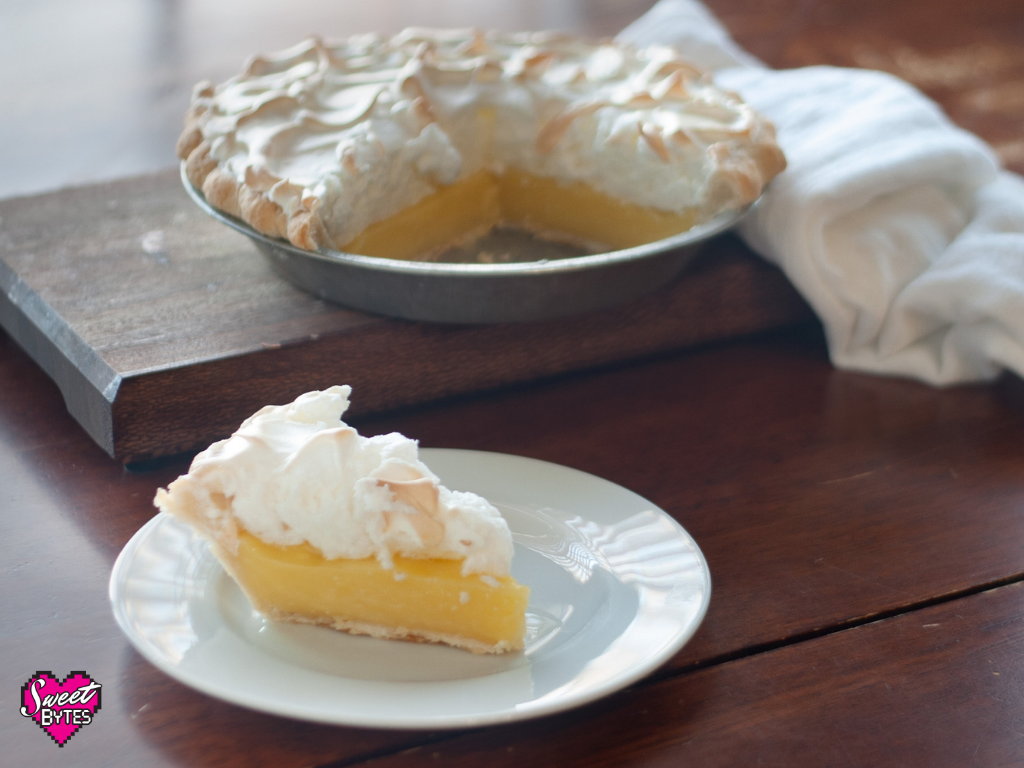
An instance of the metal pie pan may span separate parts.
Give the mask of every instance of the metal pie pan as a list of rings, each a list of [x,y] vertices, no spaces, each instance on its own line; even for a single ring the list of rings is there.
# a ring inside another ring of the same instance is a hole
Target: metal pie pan
[[[214,218],[249,237],[269,261],[276,273],[301,289],[342,306],[374,314],[419,321],[468,324],[539,321],[602,309],[645,295],[674,279],[707,241],[735,225],[747,209],[729,211],[674,237],[618,251],[556,259],[498,264],[423,262],[378,258],[322,249],[318,253],[297,248],[288,242],[264,235],[240,220],[213,208],[187,178],[182,162],[181,175],[185,189],[200,208]]]

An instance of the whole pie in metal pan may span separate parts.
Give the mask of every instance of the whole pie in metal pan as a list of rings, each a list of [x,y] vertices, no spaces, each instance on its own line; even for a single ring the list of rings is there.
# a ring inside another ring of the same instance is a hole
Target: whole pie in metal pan
[[[191,182],[214,208],[239,218],[263,234],[284,239],[306,250],[328,249],[398,259],[423,259],[504,223],[599,250],[626,248],[677,234],[722,212],[747,206],[786,165],[770,122],[666,46],[638,48],[547,33],[499,34],[467,30],[407,30],[389,39],[367,34],[332,43],[311,39],[283,52],[252,59],[240,75],[220,85],[199,83],[177,148]]]

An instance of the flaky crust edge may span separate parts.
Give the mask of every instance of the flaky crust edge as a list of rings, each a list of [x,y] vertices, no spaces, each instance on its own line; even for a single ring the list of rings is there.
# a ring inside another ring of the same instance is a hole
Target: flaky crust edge
[[[261,609],[261,613],[277,621],[309,624],[327,627],[354,635],[364,635],[379,639],[397,640],[421,643],[442,644],[467,650],[477,655],[492,654],[496,655],[523,649],[523,644],[514,645],[505,641],[492,645],[473,639],[451,634],[414,630],[402,627],[388,627],[336,617],[311,618],[303,615]]]
[[[202,136],[201,121],[207,107],[198,102],[187,112],[184,129],[176,145],[177,156],[185,162],[186,176],[195,189],[200,190],[208,203],[222,212],[240,219],[257,231],[272,238],[285,238],[297,247],[312,251],[329,244],[325,225],[320,215],[320,199],[307,198],[288,216],[280,205],[268,198],[264,190],[259,189],[259,179],[239,182],[233,175],[220,168],[217,161],[210,154],[211,146]],[[213,84],[203,82],[196,87],[196,96],[212,95]]]

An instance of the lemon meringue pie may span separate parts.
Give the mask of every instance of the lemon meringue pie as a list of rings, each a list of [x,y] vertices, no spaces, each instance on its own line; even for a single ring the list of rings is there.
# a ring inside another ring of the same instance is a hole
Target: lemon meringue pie
[[[286,406],[266,406],[244,422],[234,434],[197,455],[187,473],[156,493],[155,506],[195,527],[256,609],[271,619],[323,625],[352,633],[384,638],[444,643],[479,653],[500,653],[523,648],[528,590],[509,575],[513,548],[509,527],[496,508],[476,494],[447,490],[418,458],[416,442],[396,433],[366,438],[340,420],[348,405],[349,387],[336,386],[321,392],[309,392]]]
[[[593,42],[551,33],[500,34],[475,31],[409,29],[389,39],[368,34],[329,44],[314,38],[277,54],[254,58],[240,75],[218,86],[206,81],[197,85],[178,146],[189,179],[213,207],[240,218],[260,232],[310,250],[325,248],[392,258],[424,258],[503,223],[602,249],[629,247],[679,233],[722,212],[747,206],[786,165],[771,124],[734,94],[717,88],[708,76],[662,45],[640,49],[607,41]]]

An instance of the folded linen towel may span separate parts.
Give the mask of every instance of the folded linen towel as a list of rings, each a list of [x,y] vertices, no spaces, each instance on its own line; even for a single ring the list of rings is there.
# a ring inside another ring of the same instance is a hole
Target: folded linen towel
[[[715,71],[716,82],[737,92],[774,122],[789,165],[741,226],[741,236],[759,253],[780,266],[824,322],[832,362],[838,367],[915,378],[938,385],[993,379],[1004,367],[1024,376],[1024,178],[1000,169],[996,157],[980,139],[954,126],[934,103],[903,81],[885,73],[823,66],[774,72],[740,49],[710,12],[696,0],[663,0],[621,33],[620,41],[673,44],[682,54]]]

